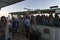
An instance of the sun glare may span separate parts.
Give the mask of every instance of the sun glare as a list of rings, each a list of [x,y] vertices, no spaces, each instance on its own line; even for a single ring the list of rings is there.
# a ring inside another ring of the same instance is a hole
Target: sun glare
[[[3,16],[8,17],[8,12],[6,12],[0,11],[0,17]]]

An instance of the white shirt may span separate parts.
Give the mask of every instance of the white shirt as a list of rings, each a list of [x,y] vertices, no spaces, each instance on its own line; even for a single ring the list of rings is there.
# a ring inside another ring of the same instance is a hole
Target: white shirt
[[[30,20],[29,19],[25,19],[25,22],[26,26],[30,26]]]

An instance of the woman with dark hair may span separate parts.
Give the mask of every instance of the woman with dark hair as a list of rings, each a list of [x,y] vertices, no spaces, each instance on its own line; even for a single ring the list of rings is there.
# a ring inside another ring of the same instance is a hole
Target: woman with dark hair
[[[5,17],[6,16],[2,16],[0,22],[0,40],[7,40],[8,39],[7,32],[7,21]]]

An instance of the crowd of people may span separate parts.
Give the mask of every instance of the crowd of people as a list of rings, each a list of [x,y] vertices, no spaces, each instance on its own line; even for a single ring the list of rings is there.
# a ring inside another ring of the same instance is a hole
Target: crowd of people
[[[10,32],[12,33],[12,37],[14,37],[16,35],[19,23],[17,19],[13,17],[12,20],[9,20],[8,17],[2,16],[0,20],[0,40],[10,40],[11,37],[9,36],[11,35]]]
[[[35,32],[32,28],[31,30],[31,24],[36,24],[34,23],[35,21],[35,17],[33,15],[31,18],[29,16],[23,17],[20,19],[22,24],[24,25],[21,27],[24,27],[26,32],[25,35],[26,33],[26,38],[30,40],[37,40],[41,39],[41,33],[40,33],[38,28]],[[33,19],[33,20],[32,21],[32,19]],[[30,33],[30,31],[31,31],[31,32]]]
[[[43,15],[39,16],[41,15],[33,16],[33,14],[30,18],[29,16],[23,17],[20,19],[23,25],[24,28],[25,26],[26,32],[26,37],[30,36],[28,35],[30,32],[30,28],[32,24],[41,25],[53,27],[60,27],[60,19],[58,15],[59,14],[55,14],[54,16],[56,17],[53,17],[53,15],[54,14],[51,14],[48,16]],[[36,33],[34,36],[36,36],[37,39]],[[32,35],[33,34],[29,35],[32,36]],[[32,33],[33,33],[33,32],[32,31]],[[37,33],[38,33],[38,32],[37,31]],[[40,35],[40,37],[41,37],[41,36]]]
[[[55,16],[54,18],[52,14],[48,15],[50,16],[40,15],[42,16],[39,15],[35,16],[31,16],[31,24],[35,24],[34,23],[47,26],[59,27],[60,25],[60,19],[58,15],[58,14],[53,15]],[[34,21],[35,19],[35,23]]]
[[[59,27],[60,27],[60,19],[58,15],[59,14],[55,14],[55,16],[54,18],[52,14],[48,15],[50,16],[41,15],[40,17],[40,15],[28,17],[28,16],[20,18],[20,21],[17,19],[13,17],[12,16],[12,20],[10,20],[4,16],[1,17],[0,22],[0,40],[10,40],[10,39],[9,35],[10,37],[9,32],[13,33],[12,34],[12,38],[13,37],[17,34],[18,34],[18,31],[17,30],[19,26],[19,22],[22,23],[24,28],[25,28],[26,32],[26,37],[28,38],[30,32],[30,28],[31,24],[36,24],[48,26]]]
[[[26,17],[19,20],[19,19],[16,19],[15,17],[12,17],[12,19],[10,21],[8,17],[2,16],[0,20],[0,40],[10,40],[11,38],[10,36],[11,36],[11,34],[10,33],[12,33],[12,37],[15,37],[16,35],[18,35],[19,23],[20,21],[23,22],[23,25],[26,31],[26,36],[28,38],[29,35],[29,32],[30,32],[30,18],[27,16]],[[22,19],[24,19],[23,21]],[[21,20],[22,20],[22,21]],[[21,25],[20,26],[21,26]]]

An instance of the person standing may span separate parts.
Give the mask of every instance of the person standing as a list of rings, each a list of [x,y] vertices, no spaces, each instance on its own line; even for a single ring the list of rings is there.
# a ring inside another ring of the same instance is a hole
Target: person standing
[[[49,26],[53,26],[53,22],[54,18],[52,14],[50,14],[49,17],[48,21],[49,23],[48,22]]]
[[[19,23],[18,20],[13,17],[12,20],[12,36],[14,37],[16,35]]]
[[[55,17],[53,21],[53,25],[56,27],[59,27],[59,18],[58,14],[55,14]]]
[[[24,23],[26,31],[26,37],[28,38],[29,37],[30,29],[30,19],[27,15],[24,22]]]
[[[8,28],[7,24],[8,26],[7,21],[5,17],[6,16],[2,16],[0,22],[0,40],[8,40],[9,37],[8,36],[9,32],[8,34]]]

